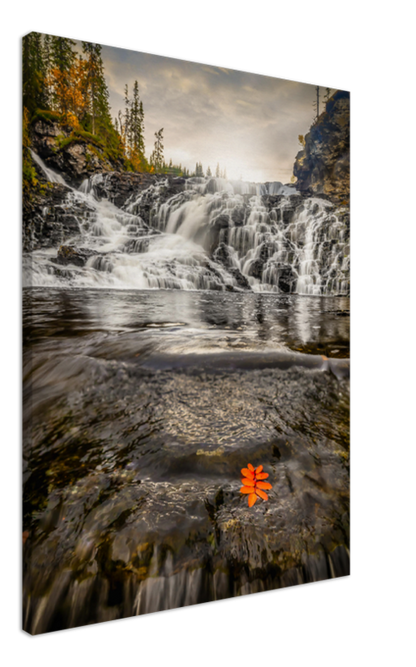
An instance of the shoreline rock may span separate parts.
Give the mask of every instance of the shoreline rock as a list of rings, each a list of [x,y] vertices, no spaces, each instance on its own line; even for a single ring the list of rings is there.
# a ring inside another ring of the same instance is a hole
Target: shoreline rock
[[[327,198],[335,204],[349,205],[350,189],[350,94],[346,91],[337,91],[326,104],[325,110],[319,117],[305,137],[305,147],[296,156],[293,173],[297,179],[296,188],[303,193],[308,193],[312,196],[317,196]]]

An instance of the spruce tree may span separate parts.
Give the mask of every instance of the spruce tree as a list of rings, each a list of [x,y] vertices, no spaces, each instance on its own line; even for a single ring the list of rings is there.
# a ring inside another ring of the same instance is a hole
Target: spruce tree
[[[143,132],[144,130],[144,116],[143,105],[139,96],[139,91],[138,82],[137,79],[134,83],[133,92],[133,98],[131,102],[130,118],[131,140],[131,149],[133,154],[141,161],[143,161],[145,149]]]
[[[67,95],[63,98],[62,93],[63,89],[67,91],[72,87],[70,72],[76,61],[76,55],[72,47],[76,44],[73,40],[65,38],[52,36],[51,41],[51,65],[52,71],[55,70],[58,75],[54,77],[55,81],[59,81],[59,86],[55,86],[55,89],[52,94],[52,105],[65,115],[68,111],[68,102]]]
[[[23,99],[23,106],[28,109],[29,115],[31,115],[38,109],[43,109],[47,108],[48,101],[45,81],[46,73],[43,50],[42,37],[40,33],[33,32],[23,37],[23,48],[22,77]]]
[[[163,141],[163,127],[157,132],[155,132],[155,138],[156,138],[151,158],[151,163],[154,167],[156,171],[161,171],[163,167],[164,161],[164,157],[163,152],[164,148]]]
[[[76,45],[73,40],[65,38],[52,36],[51,41],[51,50],[52,64],[61,72],[68,72],[71,68],[75,61],[76,55],[72,47]]]
[[[86,94],[88,98],[88,109],[91,121],[91,130],[92,134],[96,134],[96,122],[98,111],[98,89],[100,73],[100,67],[99,63],[101,46],[97,44],[86,42],[82,42],[83,48],[83,52],[85,56],[85,74],[86,78],[85,82]]]
[[[33,33],[30,33],[23,38],[22,48],[23,46],[22,55],[22,78],[23,100],[23,107],[27,109],[29,113],[33,113],[36,107],[36,97],[35,88],[34,69],[32,57],[32,49]]]
[[[43,46],[43,60],[44,62],[45,86],[44,92],[45,96],[46,104],[45,108],[50,108],[51,100],[51,95],[48,82],[49,77],[51,68],[52,57],[51,50],[51,37],[48,35],[44,35]]]
[[[316,94],[316,98],[313,103],[313,107],[316,113],[315,121],[317,120],[320,114],[319,113],[319,108],[320,104],[319,103],[320,91],[320,87],[316,85],[315,90]]]

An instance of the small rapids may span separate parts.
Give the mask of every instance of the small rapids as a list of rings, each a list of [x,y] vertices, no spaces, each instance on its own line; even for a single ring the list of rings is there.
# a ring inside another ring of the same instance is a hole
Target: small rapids
[[[349,293],[349,243],[348,212],[323,199],[302,197],[294,188],[277,183],[256,184],[217,178],[160,179],[137,194],[133,194],[121,209],[101,195],[106,189],[107,174],[97,174],[83,182],[78,190],[68,186],[67,197],[60,211],[45,209],[43,213],[45,220],[54,223],[63,215],[74,217],[73,233],[64,243],[71,248],[72,258],[59,256],[59,247],[38,249],[25,257],[25,286],[35,286],[134,289],[161,289],[271,292],[313,295],[345,295]],[[50,182],[64,184],[62,177],[47,167],[37,155],[32,152],[33,158]]]

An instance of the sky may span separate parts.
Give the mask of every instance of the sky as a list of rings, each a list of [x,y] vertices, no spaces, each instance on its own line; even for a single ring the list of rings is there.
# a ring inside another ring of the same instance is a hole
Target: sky
[[[103,46],[102,54],[113,117],[117,116],[119,109],[124,109],[124,87],[126,82],[132,92],[134,80],[138,80],[140,97],[143,102],[145,117],[145,141],[147,158],[153,149],[154,133],[164,127],[164,158],[194,171],[196,162],[201,162],[205,172],[209,165],[214,173],[217,164],[226,169],[228,178],[261,182],[277,180],[287,184],[290,180],[295,156],[300,149],[298,134],[307,134],[314,116],[313,103],[315,96],[315,87],[307,84],[116,48]]]

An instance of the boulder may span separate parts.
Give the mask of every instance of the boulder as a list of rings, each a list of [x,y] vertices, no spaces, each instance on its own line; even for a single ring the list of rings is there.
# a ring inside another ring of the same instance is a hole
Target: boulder
[[[55,263],[61,265],[65,265],[72,264],[76,266],[83,267],[91,256],[96,255],[96,251],[90,249],[84,248],[78,248],[71,246],[63,245],[59,247],[56,259],[50,260]]]
[[[297,277],[291,265],[287,265],[282,268],[279,273],[278,286],[281,291],[285,293],[289,293],[293,292],[297,281]]]
[[[229,273],[233,276],[237,283],[238,287],[244,290],[251,290],[250,284],[249,283],[247,279],[241,272],[238,268],[231,268],[230,270],[229,268]]]
[[[225,244],[226,243],[221,242],[214,251],[213,256],[213,260],[221,264],[226,268],[229,269],[235,266],[232,256],[230,247]]]

